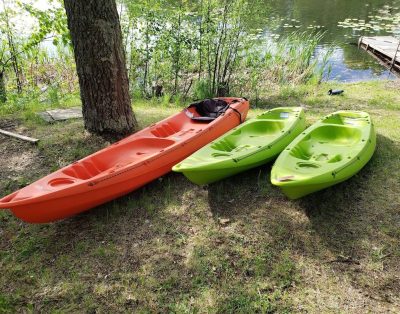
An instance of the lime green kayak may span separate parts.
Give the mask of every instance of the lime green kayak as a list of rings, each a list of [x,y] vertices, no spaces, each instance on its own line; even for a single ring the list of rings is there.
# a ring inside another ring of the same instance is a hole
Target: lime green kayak
[[[289,107],[285,108],[275,108],[260,115],[253,119],[247,121],[201,149],[180,163],[173,167],[173,171],[182,173],[190,180],[194,183],[201,185],[208,184],[258,166],[273,160],[285,147],[305,129],[305,121],[303,108],[298,107],[294,108]]]
[[[271,179],[272,184],[280,187],[289,198],[296,199],[346,180],[354,175],[364,167],[373,155],[376,145],[376,134],[369,113],[355,111],[340,111],[329,115],[313,125],[296,138],[280,155],[272,168]]]

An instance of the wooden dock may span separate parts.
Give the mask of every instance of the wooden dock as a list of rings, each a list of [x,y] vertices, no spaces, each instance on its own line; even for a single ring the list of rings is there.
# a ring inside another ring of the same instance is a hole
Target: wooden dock
[[[377,61],[394,74],[400,77],[400,40],[390,36],[379,36],[375,37],[361,37],[358,44],[360,48],[366,51],[376,59],[379,60]]]

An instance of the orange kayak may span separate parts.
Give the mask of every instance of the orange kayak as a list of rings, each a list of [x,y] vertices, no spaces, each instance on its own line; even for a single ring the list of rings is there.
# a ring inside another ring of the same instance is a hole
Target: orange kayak
[[[244,121],[250,105],[246,99],[236,98],[219,98],[228,104],[228,109],[214,120],[210,121],[204,121],[193,119],[200,116],[196,107],[192,107],[166,119],[150,126],[106,148],[49,175],[20,190],[0,199],[0,209],[10,209],[15,216],[29,223],[46,223],[66,218],[92,208],[133,191],[153,180],[171,171],[172,167],[199,149]]]

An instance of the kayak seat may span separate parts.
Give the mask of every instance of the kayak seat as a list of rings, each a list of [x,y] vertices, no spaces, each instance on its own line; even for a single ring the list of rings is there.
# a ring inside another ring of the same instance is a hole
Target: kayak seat
[[[151,130],[151,133],[155,136],[159,138],[165,138],[173,135],[181,131],[182,124],[175,123],[171,121],[170,121],[161,125],[157,125],[154,129]]]
[[[211,146],[212,149],[225,152],[232,152],[236,147],[229,139],[225,138],[215,143],[214,142]]]
[[[128,165],[145,157],[153,155],[174,144],[176,142],[168,139],[154,138],[142,138],[123,144],[116,144],[112,154],[105,151],[91,157],[75,163],[71,165],[62,171],[64,174],[70,177],[82,180],[88,180],[104,172],[114,170]]]
[[[360,130],[353,127],[341,125],[327,124],[315,129],[292,149],[289,155],[299,160],[296,164],[298,168],[318,168],[323,164],[331,164],[340,162],[345,158],[351,159],[356,153],[354,150],[354,145],[362,142]]]
[[[241,129],[236,131],[222,139],[212,144],[211,147],[212,149],[225,152],[238,152],[246,150],[255,149],[259,147],[264,145],[266,138],[276,137],[279,133],[280,134],[285,127],[285,123],[281,121],[275,120],[262,120],[260,121],[255,121],[241,127]]]
[[[324,125],[311,132],[309,136],[313,141],[322,142],[328,142],[332,146],[352,146],[361,141],[361,131],[356,128],[344,126],[330,125]]]
[[[344,125],[365,126],[370,123],[369,122],[369,118],[368,116],[361,113],[356,113],[352,112],[354,113],[339,114],[335,114],[326,118],[322,121],[322,123],[327,124]]]
[[[298,117],[299,115],[299,111],[293,111],[287,109],[287,108],[284,108],[280,109],[276,109],[257,116],[257,119],[266,119],[281,120],[285,120],[291,118]]]
[[[89,179],[107,170],[104,164],[97,162],[95,162],[93,158],[91,158],[80,162],[73,164],[69,167],[67,169],[63,170],[63,173],[68,176],[78,179],[85,180]],[[53,186],[51,182],[48,184]]]
[[[259,120],[248,124],[241,129],[242,133],[248,136],[252,135],[253,136],[267,136],[274,135],[281,132],[285,127],[286,125],[283,121],[275,120]]]
[[[230,105],[227,101],[220,99],[205,99],[205,100],[192,104],[185,110],[185,114],[192,120],[199,122],[203,122],[208,123],[213,121],[226,112],[230,108],[237,112],[237,110],[230,107]],[[243,120],[239,111],[241,121]]]

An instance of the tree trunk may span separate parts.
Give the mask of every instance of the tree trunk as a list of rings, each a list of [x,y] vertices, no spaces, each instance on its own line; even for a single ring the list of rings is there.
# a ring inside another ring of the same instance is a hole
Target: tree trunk
[[[143,82],[143,96],[146,97],[147,95],[147,84],[149,68],[150,55],[149,46],[150,41],[149,26],[149,21],[148,23],[149,16],[147,16],[146,24],[146,28],[145,39],[146,43],[145,52],[146,50],[145,57],[145,64]]]
[[[178,95],[178,84],[180,68],[181,47],[181,23],[182,25],[181,16],[181,12],[182,7],[180,5],[179,9],[178,22],[177,26],[175,30],[173,30],[177,32],[177,41],[175,44],[174,66],[175,67],[174,72],[175,72],[174,79],[174,95]]]
[[[7,96],[5,82],[4,71],[1,71],[0,74],[0,103],[5,103],[7,100]]]
[[[135,130],[137,123],[132,110],[129,92],[129,86],[122,40],[122,35],[115,0],[64,0],[68,21],[68,27],[70,31],[73,45],[81,94],[85,127],[90,132],[105,136],[118,137],[129,133]]]
[[[203,0],[201,0],[200,3],[200,14],[199,33],[199,47],[198,45],[199,53],[199,68],[198,79],[200,80],[202,76],[202,52],[203,46],[202,48],[203,34]]]
[[[10,58],[15,75],[16,79],[16,85],[17,91],[18,93],[22,93],[22,81],[21,79],[22,75],[20,67],[18,61],[18,53],[14,42],[13,29],[11,28],[9,15],[8,14],[8,7],[6,6],[6,2],[3,0],[4,19],[6,28],[7,39],[11,57]]]

